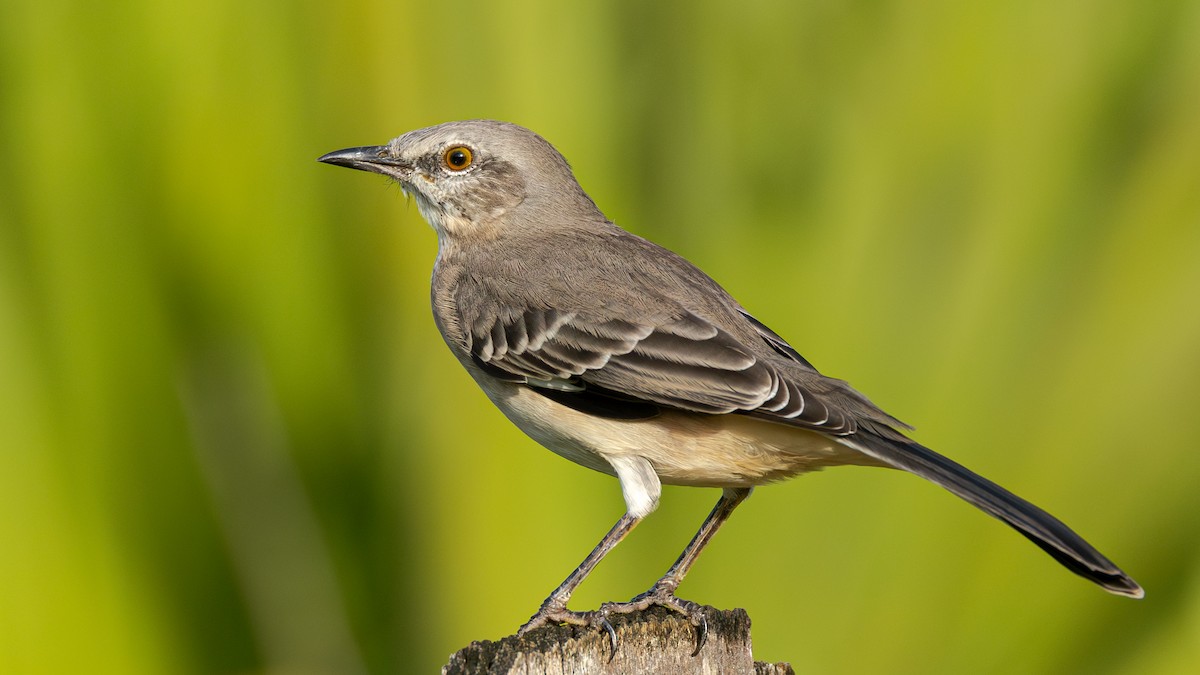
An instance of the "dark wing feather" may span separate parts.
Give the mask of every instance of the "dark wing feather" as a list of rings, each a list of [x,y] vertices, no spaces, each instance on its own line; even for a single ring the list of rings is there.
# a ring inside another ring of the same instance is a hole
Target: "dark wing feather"
[[[753,316],[744,311],[740,311],[741,315],[754,326],[765,343],[781,356],[801,364],[808,369],[817,372],[815,367],[780,336]]]
[[[473,324],[469,346],[474,360],[486,371],[509,381],[523,381],[563,404],[603,415],[612,401],[643,404],[633,413],[605,415],[638,418],[646,414],[648,404],[708,414],[742,413],[839,435],[854,433],[861,419],[889,422],[889,418],[838,380],[821,377],[780,338],[757,322],[753,323],[771,347],[802,367],[785,367],[759,356],[728,332],[687,311],[661,321],[636,321],[595,317],[582,312],[530,309],[524,312]]]

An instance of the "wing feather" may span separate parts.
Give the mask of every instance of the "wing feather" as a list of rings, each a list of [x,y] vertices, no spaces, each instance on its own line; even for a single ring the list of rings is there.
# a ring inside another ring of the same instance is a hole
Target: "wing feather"
[[[570,397],[600,397],[632,403],[640,402],[708,414],[743,413],[836,434],[853,433],[857,428],[856,416],[841,410],[845,395],[798,356],[776,335],[757,322],[751,324],[780,357],[758,354],[725,330],[688,311],[656,321],[600,318],[581,312],[529,308],[521,312],[494,313],[490,321],[478,316],[471,326],[470,346],[473,359],[490,373],[540,389],[553,389],[555,399],[570,405]],[[598,409],[590,402],[586,409]]]

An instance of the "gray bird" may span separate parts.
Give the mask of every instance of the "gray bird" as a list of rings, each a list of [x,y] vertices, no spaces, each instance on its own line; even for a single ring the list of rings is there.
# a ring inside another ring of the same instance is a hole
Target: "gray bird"
[[[1016,529],[1070,570],[1117,594],[1140,599],[1144,592],[1137,583],[1058,519],[1001,487],[904,436],[908,426],[880,409],[843,381],[823,376],[781,337],[751,315],[715,281],[684,258],[612,224],[578,184],[564,156],[536,133],[509,123],[483,120],[449,123],[409,132],[382,146],[355,147],[326,154],[318,161],[382,174],[396,180],[437,233],[439,247],[432,280],[433,318],[451,351],[497,407],[532,439],[573,462],[618,477],[628,510],[573,573],[554,590],[520,632],[554,622],[601,626],[608,615],[663,605],[687,615],[698,628],[705,621],[699,604],[678,598],[674,592],[702,549],[753,487],[831,466],[856,465],[898,468],[930,480]],[[625,603],[606,603],[595,612],[573,612],[565,607],[572,593],[603,557],[656,507],[664,484],[723,488],[718,503],[674,565],[650,590]]]

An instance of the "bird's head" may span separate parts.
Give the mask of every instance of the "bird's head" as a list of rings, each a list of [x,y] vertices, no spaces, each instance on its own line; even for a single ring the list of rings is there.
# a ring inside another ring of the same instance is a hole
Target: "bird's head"
[[[383,145],[350,148],[325,154],[317,161],[387,175],[398,182],[406,194],[415,197],[420,212],[444,241],[467,237],[480,239],[536,224],[559,223],[595,217],[599,212],[577,183],[566,160],[552,145],[528,129],[509,123],[487,120],[448,123],[408,132]]]

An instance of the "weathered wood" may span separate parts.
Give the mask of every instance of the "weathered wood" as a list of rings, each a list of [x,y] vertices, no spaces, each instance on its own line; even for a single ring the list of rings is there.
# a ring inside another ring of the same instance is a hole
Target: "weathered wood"
[[[522,637],[509,636],[497,641],[476,641],[451,656],[449,663],[442,670],[443,675],[563,675],[645,673],[759,675],[795,675],[788,663],[771,664],[753,661],[749,617],[743,609],[724,611],[708,607],[707,641],[695,657],[696,632],[690,622],[675,612],[659,607],[653,607],[643,612],[614,616],[611,621],[617,636],[616,652],[612,652],[609,634],[603,630],[570,626],[544,626]]]

